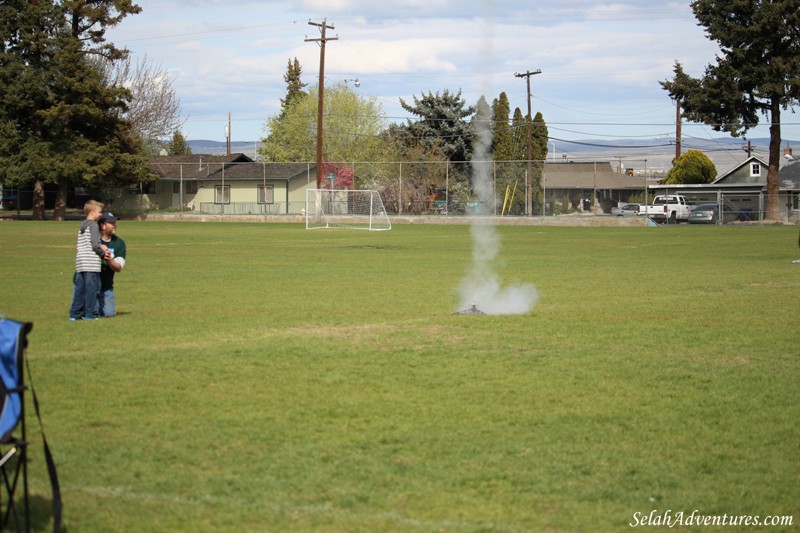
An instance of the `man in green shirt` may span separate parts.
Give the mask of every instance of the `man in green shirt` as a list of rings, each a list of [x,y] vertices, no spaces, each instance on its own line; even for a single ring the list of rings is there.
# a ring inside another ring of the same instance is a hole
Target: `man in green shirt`
[[[114,274],[122,271],[126,262],[126,246],[124,240],[116,235],[118,217],[109,212],[102,215],[98,222],[100,231],[101,243],[109,249],[104,256],[100,274],[101,285],[98,300],[98,317],[111,317],[116,316],[114,286]]]

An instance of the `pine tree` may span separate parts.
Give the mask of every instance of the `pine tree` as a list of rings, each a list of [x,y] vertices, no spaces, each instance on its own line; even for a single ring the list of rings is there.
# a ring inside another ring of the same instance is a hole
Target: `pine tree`
[[[536,161],[544,161],[546,158],[548,146],[549,134],[548,129],[541,112],[537,112],[532,121],[532,158]]]
[[[187,142],[183,134],[179,130],[175,130],[173,134],[172,139],[169,145],[168,154],[172,156],[183,155],[191,155],[192,153],[191,148]]]
[[[520,159],[515,156],[514,134],[510,120],[510,106],[506,92],[502,92],[494,101],[492,106],[493,116],[493,154],[495,162],[495,174],[498,194],[505,200],[505,213],[514,214],[524,213],[525,203],[524,193],[525,189],[525,164],[514,159]]]
[[[34,218],[42,219],[44,211],[44,194],[43,181],[37,178],[41,176],[40,171],[46,171],[48,166],[42,163],[46,156],[38,150],[45,127],[38,112],[51,105],[49,90],[50,79],[46,66],[52,53],[52,36],[58,32],[63,21],[57,8],[49,2],[34,3],[24,0],[17,0],[0,3],[0,34],[3,46],[0,55],[0,127],[0,179],[8,186],[34,186]]]
[[[495,161],[511,161],[515,159],[514,154],[514,141],[510,123],[510,107],[508,98],[506,92],[501,92],[498,98],[493,101],[492,111],[493,123],[493,142],[492,151]]]
[[[461,90],[454,94],[447,90],[442,93],[434,93],[423,94],[420,99],[413,95],[413,103],[409,104],[401,98],[400,103],[403,108],[410,113],[417,116],[419,120],[409,119],[406,125],[406,129],[411,136],[426,145],[441,147],[442,153],[451,161],[462,162],[470,160],[471,150],[471,135],[469,119],[475,112],[474,106],[467,106],[461,95]]]
[[[511,129],[512,129],[512,147],[511,160],[527,160],[527,120],[518,106],[514,112]]]
[[[686,75],[680,63],[676,63],[674,80],[661,82],[662,87],[680,104],[687,119],[708,124],[718,131],[726,131],[735,137],[742,135],[759,123],[759,115],[766,115],[771,123],[767,183],[767,202],[766,219],[779,220],[779,173],[781,138],[781,110],[800,104],[800,84],[797,77],[800,70],[800,23],[798,19],[800,0],[745,1],[737,0],[696,0],[690,3],[699,24],[705,28],[707,36],[721,47],[714,64],[708,65],[700,79]]]
[[[269,133],[266,138],[262,139],[263,147],[259,148],[259,154],[269,161],[309,161],[308,148],[315,146],[315,139],[310,146],[305,146],[306,135],[296,131],[297,121],[295,110],[298,106],[306,104],[308,93],[302,90],[307,85],[301,81],[302,68],[296,57],[294,60],[288,60],[286,73],[284,75],[284,79],[287,85],[286,97],[281,99],[281,111],[276,115],[268,118],[265,128]],[[298,147],[298,142],[304,143],[302,147]],[[316,123],[313,130],[316,131]]]
[[[58,184],[58,188],[53,219],[64,219],[67,192],[70,185],[85,186],[96,192],[120,183],[148,179],[148,169],[141,152],[141,141],[122,118],[130,93],[122,87],[108,87],[101,72],[86,58],[90,54],[98,54],[111,59],[122,57],[124,52],[103,41],[105,29],[118,23],[126,14],[139,12],[139,8],[126,0],[106,1],[75,0],[61,4],[43,0],[34,3],[17,0],[3,3],[0,13],[0,27],[3,31],[3,59],[0,63],[0,114],[3,132],[14,132],[0,143],[0,178],[19,187],[32,184],[34,189],[34,219],[44,219],[44,183]],[[85,48],[85,42],[96,46],[91,49]]]
[[[542,185],[542,181],[549,137],[548,129],[541,113],[537,112],[532,121],[532,126],[531,130],[532,140],[533,175],[531,180],[532,186],[531,192],[532,198],[532,214],[542,212],[542,207],[544,199]]]
[[[301,81],[302,69],[299,62],[296,57],[294,60],[288,60],[287,70],[284,75],[284,79],[287,85],[286,97],[281,99],[282,111],[282,115],[298,100],[305,96],[306,92],[302,89],[308,85]]]

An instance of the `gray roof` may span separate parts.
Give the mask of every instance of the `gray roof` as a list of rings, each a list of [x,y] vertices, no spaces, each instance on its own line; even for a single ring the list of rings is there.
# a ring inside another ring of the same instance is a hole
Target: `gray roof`
[[[785,165],[780,171],[779,176],[779,188],[782,190],[800,190],[800,160],[793,160]]]
[[[549,189],[601,189],[628,190],[642,190],[645,186],[645,180],[622,173],[614,172],[609,162],[567,162],[565,163],[545,163],[544,172],[544,186]]]
[[[150,165],[151,169],[161,180],[170,181],[180,180],[221,181],[222,179],[240,181],[289,180],[299,176],[305,177],[316,169],[316,165],[307,163],[267,163],[255,162],[244,154],[232,154],[230,155],[198,155],[166,156],[156,157]]]

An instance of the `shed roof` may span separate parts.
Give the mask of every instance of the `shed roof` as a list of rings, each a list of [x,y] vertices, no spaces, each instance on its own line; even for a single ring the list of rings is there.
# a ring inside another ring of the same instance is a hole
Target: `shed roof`
[[[545,184],[546,188],[570,189],[599,189],[628,190],[641,190],[646,185],[644,179],[613,171],[610,162],[569,162],[565,163],[545,163],[544,170]]]
[[[162,180],[168,181],[185,180],[212,181],[230,180],[243,181],[289,180],[298,176],[307,176],[316,169],[316,165],[312,163],[277,163],[255,162],[244,154],[233,154],[220,156],[207,155],[165,156],[155,158],[151,164],[151,170]]]

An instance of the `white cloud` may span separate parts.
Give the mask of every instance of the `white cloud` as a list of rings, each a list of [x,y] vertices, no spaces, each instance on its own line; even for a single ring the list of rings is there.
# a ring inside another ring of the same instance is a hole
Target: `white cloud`
[[[246,139],[256,138],[265,119],[278,110],[285,88],[284,76],[287,60],[297,57],[303,67],[303,82],[316,84],[319,65],[319,46],[303,39],[319,37],[318,28],[308,25],[309,20],[320,22],[324,17],[336,27],[326,48],[326,84],[359,77],[363,95],[377,97],[391,116],[404,116],[397,100],[430,91],[461,90],[470,104],[483,94],[491,101],[501,90],[507,93],[513,107],[526,105],[525,83],[512,74],[539,68],[543,72],[532,79],[535,109],[543,112],[548,123],[565,122],[594,113],[618,116],[635,101],[634,111],[667,108],[659,114],[625,115],[633,122],[664,124],[674,119],[669,100],[657,83],[672,76],[673,62],[680,61],[691,75],[699,75],[706,64],[714,60],[715,47],[697,26],[687,2],[566,0],[550,5],[512,0],[396,0],[388,4],[365,0],[277,0],[265,1],[198,0],[137,0],[144,13],[129,17],[109,32],[109,40],[159,62],[176,76],[176,88],[193,134],[208,129],[206,137],[221,138],[222,127],[214,123],[225,119],[229,110],[243,122],[235,130]],[[663,132],[663,124],[651,129]]]

